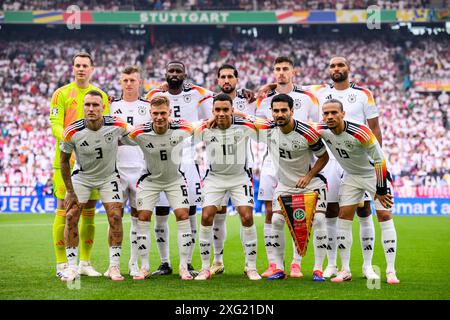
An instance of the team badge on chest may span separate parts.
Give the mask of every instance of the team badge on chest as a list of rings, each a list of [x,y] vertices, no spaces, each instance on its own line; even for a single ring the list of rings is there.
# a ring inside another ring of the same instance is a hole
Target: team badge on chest
[[[108,143],[112,143],[113,139],[113,133],[108,133],[103,137],[105,137],[105,141]]]
[[[146,113],[146,107],[144,106],[139,106],[138,109],[138,114],[142,116],[144,116]]]
[[[184,95],[183,98],[185,103],[190,103],[192,99],[191,95],[189,93],[188,95]]]
[[[348,101],[349,103],[353,103],[356,102],[356,95],[354,94],[350,94],[348,97]]]

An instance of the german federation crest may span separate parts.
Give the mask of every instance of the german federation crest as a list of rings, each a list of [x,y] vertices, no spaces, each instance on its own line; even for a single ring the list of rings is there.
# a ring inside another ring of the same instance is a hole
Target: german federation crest
[[[112,143],[113,139],[113,133],[108,133],[103,137],[105,137],[105,141],[108,143]]]
[[[192,99],[191,94],[186,94],[188,95],[184,95],[183,98],[185,103],[190,103]]]
[[[317,193],[309,193],[305,194],[299,194],[279,196],[278,201],[282,209],[282,213],[285,218],[298,253],[303,257],[306,255],[307,248],[316,206],[318,196]]]
[[[354,94],[350,94],[348,97],[348,102],[351,103],[355,103],[356,101],[356,95]]]
[[[294,99],[294,108],[296,109],[300,109],[301,107],[301,100],[299,99]]]
[[[146,113],[147,108],[144,106],[139,106],[138,109],[138,113],[139,115],[144,116]]]

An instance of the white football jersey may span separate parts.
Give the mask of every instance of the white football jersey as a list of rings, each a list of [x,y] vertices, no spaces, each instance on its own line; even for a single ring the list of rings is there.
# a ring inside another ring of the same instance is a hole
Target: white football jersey
[[[233,104],[234,110],[242,113],[246,115],[255,115],[257,107],[256,106],[256,101],[249,103],[247,99],[245,97],[242,89],[238,90],[237,89],[237,94],[235,98],[233,100]]]
[[[365,88],[357,86],[353,83],[351,83],[349,88],[342,90],[338,90],[331,84],[313,85],[308,87],[309,90],[314,93],[319,101],[320,109],[321,111],[322,106],[327,100],[336,99],[342,102],[345,113],[344,119],[362,124],[367,124],[367,120],[375,118],[379,116],[379,114],[371,91]],[[334,159],[334,153],[330,153],[330,158]],[[322,110],[320,117],[322,122]]]
[[[259,139],[267,144],[269,153],[272,159],[272,163],[275,170],[278,181],[287,186],[295,187],[300,177],[306,175],[309,171],[311,167],[311,162],[313,155],[321,156],[327,151],[323,143],[318,132],[311,126],[301,121],[295,120],[294,130],[285,135],[273,121],[264,121],[256,120],[255,125],[259,132]]]
[[[317,122],[319,121],[320,111],[318,101],[314,94],[308,91],[302,89],[298,86],[294,84],[294,89],[288,94],[294,101],[294,119],[304,122],[312,121]],[[279,93],[275,90],[271,90],[265,99],[258,99],[257,104],[256,116],[272,120],[271,104],[272,98]],[[265,170],[270,170],[272,160],[268,152],[264,157],[263,166],[269,168]]]
[[[137,126],[151,121],[150,110],[150,104],[148,101],[141,99],[131,102],[121,99],[119,100],[114,100],[110,106],[110,115],[118,117],[133,126]],[[145,162],[143,153],[139,146],[119,145],[117,164],[119,168],[145,168]]]
[[[183,83],[183,88],[181,93],[176,95],[171,94],[167,91],[162,91],[158,89],[153,89],[146,94],[146,100],[150,101],[155,95],[163,95],[169,98],[171,110],[171,117],[175,119],[182,119],[191,122],[196,122],[203,119],[208,119],[212,116],[213,92],[198,86],[187,83]]]
[[[386,182],[387,176],[386,161],[382,150],[376,138],[370,129],[365,125],[356,122],[344,121],[345,125],[344,131],[340,134],[336,135],[324,124],[319,124],[315,126],[317,130],[345,172],[349,174],[365,177],[370,177],[376,174],[377,180],[377,190],[381,190],[381,194],[385,194],[387,186]]]
[[[188,122],[181,120],[173,120],[170,124],[169,129],[163,134],[158,134],[154,131],[152,121],[135,128],[123,142],[133,141],[141,148],[144,154],[146,165],[146,169],[147,173],[140,180],[148,177],[153,182],[164,185],[172,183],[183,176],[179,170],[180,165],[183,160],[183,141],[192,135],[193,129],[192,125]]]
[[[320,109],[327,100],[336,99],[340,101],[343,105],[345,113],[345,120],[356,122],[363,124],[367,124],[367,120],[378,117],[379,113],[377,108],[371,91],[363,87],[358,86],[353,83],[351,83],[350,87],[344,90],[337,90],[332,84],[315,85],[308,87],[315,95],[319,101]],[[323,117],[321,113],[320,120]]]
[[[115,172],[117,172],[116,166],[117,152],[119,139],[126,135],[132,130],[132,126],[117,117],[103,116],[103,125],[99,130],[94,131],[87,128],[85,119],[81,119],[73,123],[66,128],[64,132],[64,138],[60,145],[61,151],[70,154],[75,150],[76,158],[76,162],[72,174],[78,174],[88,181],[98,181],[109,177]]]
[[[317,122],[320,120],[320,110],[318,100],[315,95],[311,92],[300,89],[300,87],[294,85],[294,89],[288,94],[294,101],[294,119],[304,122],[310,121]],[[272,90],[272,91],[268,93],[267,97],[263,99],[258,99],[256,103],[257,107],[256,115],[259,117],[266,118],[272,120],[271,103],[272,99],[275,95],[279,94],[276,90]]]
[[[231,176],[241,176],[244,174],[249,174],[248,157],[247,151],[250,138],[257,141],[257,133],[253,124],[248,120],[238,117],[233,116],[230,128],[224,130],[219,128],[215,128],[207,129],[205,123],[201,124],[195,131],[195,141],[205,141],[206,147],[205,153],[208,165],[208,174],[227,176],[226,180]]]

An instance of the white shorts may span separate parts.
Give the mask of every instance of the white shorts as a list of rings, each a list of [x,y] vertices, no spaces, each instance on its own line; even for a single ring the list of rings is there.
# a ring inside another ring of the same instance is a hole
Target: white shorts
[[[221,204],[222,207],[227,206],[229,202],[230,198],[231,197],[230,192],[227,192],[224,197]],[[252,175],[252,180],[253,178],[253,173],[252,166],[250,166],[249,171]],[[254,191],[254,188],[253,189]]]
[[[201,182],[200,175],[196,165],[192,163],[182,163],[180,170],[187,185],[188,189],[188,197],[190,206],[197,206],[201,205],[202,201]],[[165,194],[161,193],[157,206],[166,207],[170,207],[169,202]]]
[[[339,163],[334,157],[330,157],[330,158],[327,164],[324,168],[321,173],[326,177],[327,183],[327,203],[339,203],[339,192],[345,173],[345,172]],[[367,191],[364,196],[364,201],[369,201],[372,199]]]
[[[128,199],[129,201],[130,207],[136,208],[136,196],[137,188],[136,186],[139,179],[142,175],[142,168],[122,168],[118,168],[120,175],[120,180],[122,185],[123,191],[123,201],[125,205]]]
[[[265,201],[271,201],[273,200],[275,188],[277,187],[278,182],[276,176],[275,170],[272,165],[264,165],[261,170],[260,178],[260,182],[258,194],[258,200]]]
[[[376,175],[374,174],[373,176],[367,177],[345,174],[343,180],[339,194],[339,204],[341,207],[344,206],[354,205],[359,203],[365,200],[365,196],[366,190],[372,198],[374,198],[376,191]],[[388,209],[382,206],[378,199],[374,202],[376,210],[386,210],[391,211],[391,209]],[[387,179],[387,189],[390,194],[394,195],[393,188],[391,182]]]
[[[185,208],[189,209],[188,190],[184,180],[180,178],[169,184],[161,184],[151,181],[147,177],[139,182],[137,189],[137,211],[141,210],[154,211],[154,208],[158,202],[160,197],[160,193],[163,192],[167,197],[169,206],[174,209]]]
[[[218,206],[222,204],[226,194],[229,193],[232,203],[234,207],[245,206],[254,206],[253,186],[251,178],[249,175],[243,175],[236,177],[232,177],[230,176],[225,178],[216,176],[210,173],[204,180],[203,197],[204,196],[203,207],[210,206]]]
[[[82,203],[87,203],[90,198],[93,189],[98,189],[98,190],[102,203],[123,202],[123,193],[121,184],[120,179],[118,173],[115,173],[109,177],[105,179],[101,180],[95,182],[89,181],[82,176],[82,173],[77,173],[71,177],[72,183],[79,202]]]
[[[316,212],[325,212],[327,205],[327,195],[325,178],[321,177],[314,177],[310,182],[307,187],[303,189],[301,188],[290,187],[282,184],[281,181],[276,187],[272,205],[273,207],[273,212],[277,211],[281,211],[281,207],[278,201],[278,196],[283,195],[301,194],[306,193],[310,193],[316,191],[318,194],[318,199],[316,205]]]

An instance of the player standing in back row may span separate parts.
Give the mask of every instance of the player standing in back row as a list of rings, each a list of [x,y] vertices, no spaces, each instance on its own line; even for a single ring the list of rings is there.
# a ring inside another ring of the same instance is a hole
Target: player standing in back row
[[[136,200],[136,185],[145,167],[145,162],[143,154],[139,146],[119,145],[117,163],[118,170],[121,178],[121,182],[124,193],[124,206],[129,199],[131,211],[130,242],[130,257],[128,265],[130,276],[139,276],[137,233],[137,220],[138,220]],[[110,110],[110,115],[118,117],[133,126],[137,126],[150,121],[150,104],[147,100],[139,99],[142,82],[140,71],[138,67],[134,66],[128,66],[121,72],[120,82],[122,89],[122,95],[121,99],[115,100],[111,103]]]
[[[337,99],[342,102],[344,108],[346,120],[353,121],[363,124],[367,124],[374,134],[382,147],[382,136],[378,120],[379,114],[371,91],[365,88],[357,86],[349,81],[349,74],[350,68],[349,63],[344,57],[334,57],[330,60],[328,69],[330,78],[334,83],[316,86],[312,86],[311,90],[317,97],[321,106],[331,99]],[[339,211],[338,194],[342,176],[343,170],[331,152],[328,165],[324,169],[324,174],[327,179],[328,185],[327,229],[328,235],[328,265],[324,272],[324,277],[330,277],[337,274],[337,246],[336,242],[337,222]],[[357,213],[360,224],[360,239],[362,252],[364,260],[362,270],[364,276],[369,279],[379,279],[379,277],[374,271],[372,265],[372,261],[375,238],[375,233],[373,221],[371,214],[370,201],[370,196],[366,193],[363,207],[358,206]]]
[[[171,109],[171,117],[174,119],[182,119],[192,123],[204,119],[210,118],[212,110],[212,101],[214,93],[201,87],[186,83],[185,80],[187,76],[185,66],[181,61],[170,61],[166,67],[166,81],[170,90],[164,92],[160,90],[156,89],[149,91],[146,96],[146,100],[150,101],[154,95],[163,95],[169,98]],[[195,162],[195,147],[190,141],[186,141],[184,145],[183,158],[180,169],[187,182],[189,199],[190,204],[189,215],[193,244],[188,255],[188,269],[194,277],[198,274],[194,269],[191,263],[193,251],[195,246],[197,229],[196,206],[202,204],[200,174],[198,166]],[[164,195],[155,210],[155,234],[157,241],[157,245],[161,259],[161,264],[154,275],[164,275],[172,273],[172,268],[170,263],[169,246],[169,234],[168,225],[169,205],[167,200]]]

